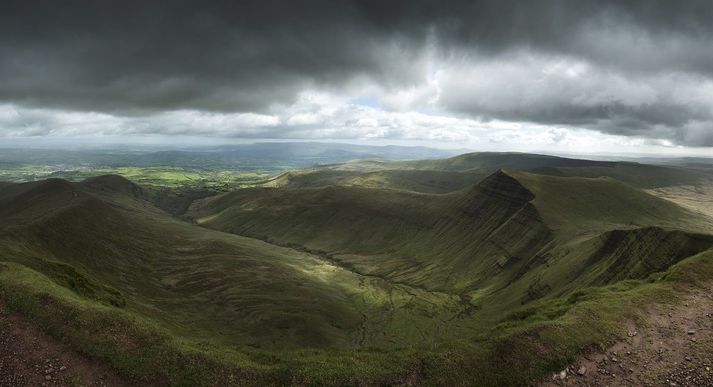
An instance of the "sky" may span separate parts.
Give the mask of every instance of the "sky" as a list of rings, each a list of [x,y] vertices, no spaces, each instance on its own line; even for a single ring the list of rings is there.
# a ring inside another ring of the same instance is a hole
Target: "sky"
[[[123,1],[3,0],[0,4],[0,142],[25,144],[76,141],[126,142],[141,141],[217,143],[258,140],[302,140],[424,145],[460,149],[586,153],[713,155],[713,2],[707,0],[669,1],[665,0],[391,1],[185,1],[181,0]]]

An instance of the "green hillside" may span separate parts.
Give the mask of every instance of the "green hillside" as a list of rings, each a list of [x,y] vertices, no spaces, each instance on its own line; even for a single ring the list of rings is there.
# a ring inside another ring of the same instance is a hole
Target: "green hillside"
[[[409,384],[415,377],[420,383],[442,385],[469,379],[480,385],[523,385],[566,363],[581,350],[616,335],[616,322],[630,317],[635,305],[675,296],[675,284],[711,271],[712,220],[611,178],[562,177],[502,169],[471,185],[448,193],[421,193],[385,185],[343,184],[312,187],[247,188],[196,201],[182,221],[155,207],[151,191],[118,176],[102,176],[75,183],[57,179],[0,186],[0,303],[27,316],[73,348],[109,363],[121,374],[138,383],[180,384],[297,385]],[[415,169],[414,176],[430,176]],[[519,373],[507,371],[518,365]]]
[[[323,255],[361,273],[380,276],[398,282],[440,291],[471,292],[504,288],[542,257],[555,252],[562,245],[581,242],[613,229],[625,230],[651,226],[700,232],[711,230],[710,220],[615,180],[606,178],[569,178],[500,171],[474,186],[451,194],[434,195],[356,187],[333,187],[306,189],[252,189],[242,190],[197,202],[189,213],[198,224],[220,230],[261,239],[283,245],[303,248]]]
[[[562,233],[609,230],[615,228],[631,228],[655,225],[672,228],[680,228],[693,231],[709,231],[711,226],[710,219],[689,212],[676,205],[609,177],[586,178],[578,177],[560,177],[514,172],[508,172],[535,195],[534,203],[550,227]]]
[[[3,190],[0,197],[0,206],[4,210],[0,236],[4,259],[21,263],[41,271],[48,267],[65,267],[96,288],[104,284],[117,291],[131,308],[163,321],[171,329],[214,341],[260,347],[283,348],[302,346],[358,347],[366,344],[373,332],[394,331],[389,340],[406,343],[415,338],[409,329],[395,329],[390,324],[411,326],[414,331],[428,318],[428,324],[435,313],[428,303],[437,299],[445,316],[459,312],[458,300],[447,295],[425,292],[400,285],[395,287],[377,278],[364,278],[306,253],[270,245],[260,241],[198,228],[164,215],[145,199],[140,188],[117,176],[108,176],[75,183],[57,180],[16,185]],[[383,302],[398,303],[401,298],[409,298],[415,309],[393,322],[370,321],[369,315],[385,313]],[[360,328],[364,337],[354,336]]]

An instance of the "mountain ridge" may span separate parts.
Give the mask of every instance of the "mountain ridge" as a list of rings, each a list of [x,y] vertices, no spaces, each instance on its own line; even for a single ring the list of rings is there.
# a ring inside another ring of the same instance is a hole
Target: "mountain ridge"
[[[441,356],[459,356],[455,364],[474,366],[473,381],[524,380],[482,369],[497,359],[514,361],[502,345],[580,348],[612,334],[608,325],[587,326],[588,315],[612,322],[628,313],[616,308],[640,297],[652,297],[693,267],[705,274],[705,258],[713,249],[710,219],[613,178],[554,176],[501,168],[464,188],[446,193],[426,193],[395,189],[342,186],[295,188],[246,188],[196,201],[182,220],[157,209],[150,191],[119,176],[102,176],[75,183],[58,180],[0,186],[0,214],[11,214],[0,219],[0,296],[77,343],[88,339],[53,316],[80,316],[95,328],[107,324],[62,305],[83,305],[109,322],[107,312],[132,329],[124,335],[132,338],[146,326],[157,328],[152,340],[181,338],[189,347],[164,346],[156,353],[173,353],[175,358],[148,357],[159,371],[167,369],[165,364],[190,353],[211,364],[210,370],[223,370],[212,353],[255,375],[256,380],[294,380],[304,374],[321,383],[335,380],[349,384],[368,375],[369,384],[398,383],[410,377],[414,360],[428,369],[430,381],[448,381],[449,364]],[[115,354],[130,350],[137,359],[143,349],[112,344],[110,352],[91,352],[121,367],[127,366]],[[543,363],[524,361],[534,378],[553,368],[557,358],[543,354]],[[350,365],[348,375],[332,368],[327,375],[313,367],[335,361]],[[564,342],[554,338],[562,331],[587,331],[587,337]],[[183,378],[197,369],[189,365],[176,372]],[[382,365],[394,368],[394,374],[384,375]],[[27,289],[38,289],[27,297]]]

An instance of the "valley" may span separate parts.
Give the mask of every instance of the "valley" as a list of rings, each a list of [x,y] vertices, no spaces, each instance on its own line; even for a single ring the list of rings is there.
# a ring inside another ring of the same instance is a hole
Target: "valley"
[[[156,192],[197,192],[190,186],[131,180],[100,168],[67,181],[58,177],[0,183],[0,297],[5,313],[36,327],[82,357],[101,363],[120,379],[131,383],[213,385],[450,384],[463,379],[478,384],[522,385],[540,380],[598,345],[618,341],[625,321],[638,321],[638,313],[650,305],[679,302],[692,292],[709,291],[713,277],[713,224],[705,194],[713,176],[699,169],[620,162],[603,162],[524,154],[473,153],[442,159],[411,161],[389,160],[346,161],[272,173],[248,184],[207,191],[176,201]]]
[[[510,387],[582,386],[713,387],[713,1],[538,0],[388,1],[4,0],[0,9],[0,387]]]

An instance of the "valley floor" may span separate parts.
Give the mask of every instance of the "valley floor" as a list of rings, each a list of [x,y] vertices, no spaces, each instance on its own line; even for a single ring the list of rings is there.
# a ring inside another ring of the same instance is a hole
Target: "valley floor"
[[[641,320],[638,324],[631,320],[621,327],[621,339],[603,351],[595,350],[579,358],[564,370],[549,377],[541,386],[713,386],[713,293],[696,289],[674,304],[654,304],[646,306],[641,312]]]

